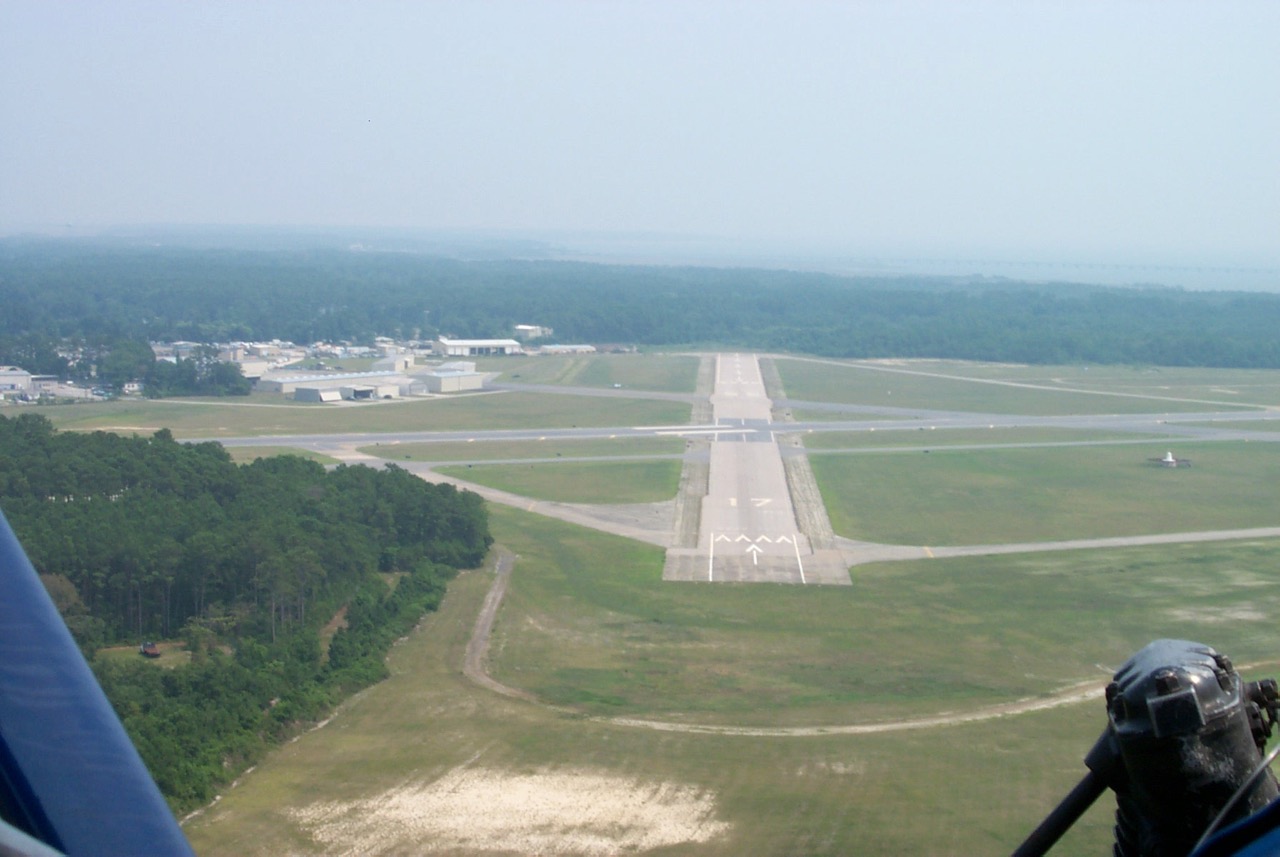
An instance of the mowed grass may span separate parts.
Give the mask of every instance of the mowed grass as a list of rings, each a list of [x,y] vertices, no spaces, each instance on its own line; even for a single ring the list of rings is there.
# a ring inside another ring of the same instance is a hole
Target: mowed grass
[[[855,420],[860,421],[883,420],[901,420],[903,415],[892,413],[881,413],[861,411],[855,412],[831,409],[797,408],[787,411],[793,421],[802,422],[825,422]]]
[[[99,649],[93,657],[121,661],[139,661],[165,668],[171,668],[191,663],[191,652],[187,649],[184,641],[174,640],[172,641],[156,641],[157,648],[161,655],[156,658],[147,658],[140,653],[138,646],[119,646]]]
[[[630,437],[611,439],[516,441],[495,441],[412,443],[360,447],[359,452],[389,459],[434,462],[465,461],[463,462],[591,457],[661,455],[679,455],[685,450],[685,440],[668,437]]]
[[[1280,420],[1271,420],[1211,421],[1201,423],[1189,422],[1180,425],[1199,426],[1210,428],[1273,433],[1280,432]]]
[[[1066,378],[1056,380],[1057,367],[1037,367],[1042,377],[1052,370],[1056,375],[1031,379],[993,364],[939,363],[919,364],[908,361],[847,362],[785,359],[775,360],[787,397],[793,400],[990,413],[1037,415],[1138,413],[1223,410],[1238,406],[1218,396],[1214,401],[1199,401],[1205,389],[1203,384],[1180,386],[1168,383],[1153,391],[1151,386],[1126,387],[1113,375],[1105,381],[1081,386]],[[1272,395],[1269,388],[1261,399],[1268,404]],[[1270,375],[1280,385],[1280,371]],[[1249,407],[1249,402],[1239,402],[1238,407]],[[1080,391],[1091,386],[1095,391]]]
[[[1143,366],[1037,366],[998,364],[964,364],[966,375],[1052,386],[1101,390],[1156,397],[1172,396],[1209,402],[1234,403],[1251,406],[1280,404],[1280,372],[1269,369],[1241,369]],[[939,361],[929,365],[940,367],[957,365]]]
[[[1145,445],[1016,449],[915,451],[893,454],[814,454],[809,457],[835,532],[842,536],[885,543],[919,545],[960,545],[1089,538],[1280,525],[1280,446],[1253,443],[1180,443],[1172,446],[1176,455],[1193,459],[1194,467],[1173,469],[1154,466],[1147,459],[1161,456],[1170,446],[1161,440]]]
[[[692,355],[636,354],[591,354],[587,355],[560,355],[477,358],[477,368],[482,371],[501,373],[499,380],[521,383],[611,388],[616,384],[628,389],[680,393],[693,393],[695,389],[697,370],[700,358]]]
[[[325,465],[335,465],[339,463],[338,459],[313,451],[292,447],[266,446],[233,446],[226,449],[235,463],[246,464],[260,458],[266,458],[283,455],[292,455],[315,461]]]
[[[292,434],[475,430],[514,428],[565,428],[587,426],[687,424],[692,410],[688,404],[638,399],[609,398],[607,407],[587,396],[500,392],[443,397],[420,400],[396,400],[357,405],[297,404],[200,400],[120,401],[81,406],[41,409],[59,429],[85,431],[104,430],[148,435],[162,427],[170,429],[177,438],[213,438]]]
[[[1156,636],[1210,633],[1221,638],[1228,617],[1242,617],[1224,641],[1246,658],[1277,657],[1268,619],[1280,606],[1280,580],[1270,574],[1278,543],[1187,548],[1181,546],[858,566],[850,588],[663,583],[661,550],[569,526],[527,522],[518,511],[494,509],[497,532],[522,557],[503,616],[496,675],[549,701],[599,715],[650,716],[689,722],[761,725],[809,725],[881,722],[973,708],[1040,694],[1073,682],[1107,676],[1096,664],[1116,665],[1118,656]]]
[[[450,466],[435,468],[440,473],[530,498],[558,502],[596,504],[662,502],[673,498],[678,487],[682,463],[677,459],[670,460],[597,462],[559,461],[553,463]]]
[[[1117,442],[1121,444],[1141,442],[1165,436],[1127,433],[1048,428],[932,429],[926,422],[917,429],[897,430],[870,429],[856,432],[822,431],[805,432],[801,435],[807,450],[851,450],[891,448],[914,449],[961,445],[1053,444]]]
[[[1272,619],[1280,605],[1274,541],[880,565],[858,569],[850,589],[660,583],[661,551],[509,509],[494,509],[493,530],[519,557],[491,648],[491,669],[500,679],[587,714],[649,716],[742,724],[848,723],[905,719],[1040,694],[1081,679],[1098,679],[1151,639],[1166,636],[1203,640],[1240,662],[1270,661],[1250,678],[1276,673]],[[452,584],[441,610],[391,653],[392,678],[355,698],[330,724],[275,753],[185,830],[201,855],[326,854],[293,811],[379,795],[463,769],[475,776],[545,772],[621,776],[635,795],[672,783],[709,795],[727,831],[711,841],[649,852],[688,855],[986,854],[1010,852],[1085,773],[1081,760],[1106,722],[1101,700],[961,725],[867,735],[733,736],[645,730],[502,697],[469,684],[460,674],[462,653],[491,577],[473,571]],[[1093,855],[1109,849],[1114,802],[1106,794],[1054,850],[1054,855]],[[429,853],[434,843],[409,831],[395,853]],[[448,848],[454,854],[492,854],[480,842]]]

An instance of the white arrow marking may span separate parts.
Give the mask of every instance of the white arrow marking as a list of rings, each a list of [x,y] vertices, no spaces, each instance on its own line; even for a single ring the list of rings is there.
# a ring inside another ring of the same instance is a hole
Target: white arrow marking
[[[753,561],[753,565],[758,565],[759,554],[761,550],[758,546],[753,544],[754,545],[749,546],[747,550],[752,553]]]
[[[791,539],[785,536],[777,538],[777,542],[781,544],[784,543],[789,544],[793,543]]]
[[[744,534],[741,534],[734,540],[738,542],[745,541],[751,542],[751,538]]]
[[[765,536],[761,536],[756,539],[757,543],[761,541],[768,543],[772,543],[772,541],[769,537]]]
[[[731,541],[730,537],[722,534],[718,535],[714,538],[714,541],[723,541],[727,542]]]

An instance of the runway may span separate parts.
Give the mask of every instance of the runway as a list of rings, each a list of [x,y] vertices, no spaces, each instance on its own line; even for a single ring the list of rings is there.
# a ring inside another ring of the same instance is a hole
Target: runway
[[[715,431],[711,433],[708,490],[701,502],[697,549],[669,548],[664,566],[663,580],[718,582],[755,582],[849,584],[850,580],[844,559],[835,551],[814,552],[809,538],[800,530],[779,447],[771,428],[771,406],[755,355],[727,354],[717,356],[714,391],[711,397]]]

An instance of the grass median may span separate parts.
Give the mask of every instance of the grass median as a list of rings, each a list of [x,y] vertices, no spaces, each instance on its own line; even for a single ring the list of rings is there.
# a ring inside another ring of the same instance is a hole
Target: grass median
[[[649,461],[623,461],[605,462],[557,461],[553,463],[454,465],[436,468],[440,473],[533,499],[570,503],[603,504],[651,503],[669,501],[676,495],[682,463],[676,458]]]
[[[1020,449],[949,450],[944,448],[887,455],[816,453],[809,457],[834,529],[841,536],[884,543],[935,546],[1110,537],[1204,530],[1252,528],[1276,525],[1276,487],[1280,482],[1280,449],[1273,444],[1235,443],[1180,443],[1173,447],[1178,456],[1193,459],[1192,468],[1163,468],[1147,460],[1164,455],[1169,443],[1160,439],[1145,447],[1138,445]]]
[[[586,355],[545,355],[522,357],[477,358],[477,367],[482,371],[501,373],[500,380],[522,383],[611,388],[617,385],[625,389],[680,393],[694,393],[699,357],[687,355],[641,354],[590,354]]]
[[[1269,387],[1255,388],[1257,401],[1249,397],[1212,392],[1212,375],[1206,374],[1172,383],[1158,383],[1135,369],[1126,375],[1113,371],[1084,376],[1079,367],[1035,367],[1036,373],[1029,376],[1024,367],[955,362],[851,361],[778,359],[776,363],[788,398],[796,400],[984,413],[1039,415],[1142,413],[1224,410],[1264,406],[1273,403],[1280,388],[1280,372],[1251,376],[1268,382]],[[1175,381],[1174,375],[1160,381]],[[1125,383],[1140,378],[1142,383]]]
[[[389,459],[434,462],[462,461],[466,462],[594,457],[679,455],[685,450],[685,441],[677,438],[633,437],[629,438],[581,440],[503,441],[483,440],[456,442],[408,443],[360,447],[359,452]]]
[[[587,396],[511,392],[383,401],[364,404],[296,404],[277,398],[273,401],[203,400],[122,401],[38,409],[60,429],[82,431],[103,430],[131,434],[150,434],[161,428],[169,428],[177,438],[262,436],[292,434],[482,430],[517,428],[554,428],[686,424],[692,411],[688,404],[640,399],[609,398],[607,407]]]

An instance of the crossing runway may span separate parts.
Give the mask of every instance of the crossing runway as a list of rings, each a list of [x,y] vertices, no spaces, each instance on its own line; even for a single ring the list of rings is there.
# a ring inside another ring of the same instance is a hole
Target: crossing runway
[[[711,433],[710,463],[708,492],[702,500],[697,549],[669,548],[664,568],[664,579],[713,582],[765,582],[849,585],[847,565],[837,551],[814,551],[809,540],[800,530],[780,451],[770,427],[771,406],[755,355],[727,354],[718,356],[712,402],[715,431]]]

